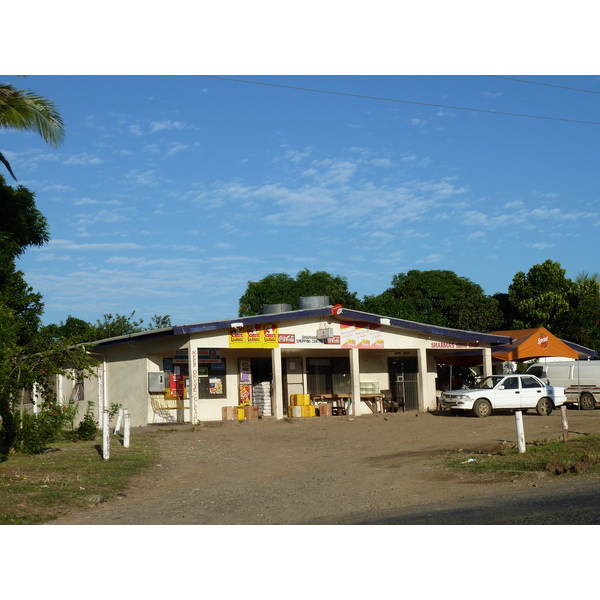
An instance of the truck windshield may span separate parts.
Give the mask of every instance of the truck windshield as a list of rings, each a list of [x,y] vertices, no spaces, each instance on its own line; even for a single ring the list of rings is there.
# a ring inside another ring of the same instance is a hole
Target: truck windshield
[[[526,371],[529,375],[530,374],[534,375],[540,378],[543,376],[543,367],[541,366],[532,366]]]

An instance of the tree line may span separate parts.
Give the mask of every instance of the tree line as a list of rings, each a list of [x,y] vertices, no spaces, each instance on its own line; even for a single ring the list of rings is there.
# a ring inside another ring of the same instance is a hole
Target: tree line
[[[294,310],[298,308],[298,298],[308,296],[328,296],[330,303],[385,316],[452,328],[482,332],[525,329],[544,327],[558,337],[600,352],[600,279],[597,273],[592,274],[580,272],[574,280],[569,279],[558,261],[547,260],[543,263],[534,265],[526,272],[520,271],[515,274],[507,291],[490,295],[485,294],[481,286],[449,270],[410,270],[393,276],[390,286],[380,294],[359,298],[357,293],[348,290],[347,278],[322,271],[312,272],[305,268],[294,277],[284,273],[271,274],[256,282],[250,282],[240,300],[239,317],[260,314],[265,304],[290,304]]]

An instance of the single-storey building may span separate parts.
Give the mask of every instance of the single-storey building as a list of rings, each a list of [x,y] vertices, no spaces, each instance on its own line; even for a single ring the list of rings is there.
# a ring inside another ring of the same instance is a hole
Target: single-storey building
[[[224,408],[247,404],[258,407],[258,416],[280,419],[287,417],[294,398],[309,395],[312,405],[333,406],[333,414],[360,415],[392,409],[426,411],[436,409],[436,356],[442,351],[478,351],[485,375],[492,372],[492,349],[511,342],[511,337],[428,325],[329,305],[327,297],[301,298],[299,311],[288,305],[266,305],[261,315],[176,326],[96,341],[91,351],[98,360],[98,378],[71,381],[62,377],[56,382],[60,397],[74,397],[91,403],[99,419],[111,407],[120,405],[130,413],[132,427],[165,422],[198,422],[223,420]]]

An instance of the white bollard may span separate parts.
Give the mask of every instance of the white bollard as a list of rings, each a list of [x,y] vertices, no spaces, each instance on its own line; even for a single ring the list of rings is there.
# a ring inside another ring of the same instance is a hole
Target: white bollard
[[[114,434],[115,434],[119,433],[122,423],[123,419],[124,409],[120,408],[118,412],[117,420],[116,425],[114,430]]]
[[[515,411],[516,423],[517,436],[518,450],[519,453],[525,453],[525,442],[524,429],[523,424],[522,411],[519,410]]]
[[[568,433],[567,406],[563,404],[560,408],[561,410],[562,432],[563,437],[563,441],[567,441],[569,436]]]
[[[125,448],[128,448],[130,444],[130,429],[131,415],[126,409],[124,412],[124,441],[123,443]]]
[[[110,456],[110,435],[109,412],[105,409],[103,416],[102,439],[102,445],[103,459],[108,460]]]

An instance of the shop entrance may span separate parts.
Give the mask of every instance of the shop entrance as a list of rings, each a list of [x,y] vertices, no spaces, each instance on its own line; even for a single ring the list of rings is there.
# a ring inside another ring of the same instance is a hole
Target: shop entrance
[[[394,405],[401,409],[408,410],[419,410],[418,375],[418,361],[416,357],[401,357],[403,358],[390,357],[388,360],[388,370],[390,381],[390,389],[392,394]]]
[[[258,407],[260,416],[272,416],[272,381],[273,377],[272,362],[271,358],[265,357],[257,357],[253,358],[240,360],[240,372],[241,376],[240,385],[240,401],[243,401],[247,394],[241,392],[243,388],[251,389],[250,395],[252,404]],[[246,368],[242,368],[242,362],[249,366],[249,374]]]

